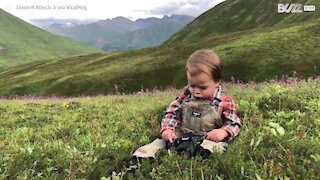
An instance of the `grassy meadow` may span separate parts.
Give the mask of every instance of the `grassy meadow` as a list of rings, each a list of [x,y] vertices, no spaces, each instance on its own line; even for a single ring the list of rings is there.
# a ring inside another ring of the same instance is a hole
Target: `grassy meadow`
[[[139,147],[151,141],[159,136],[161,118],[166,107],[181,91],[172,88],[165,91],[141,91],[128,95],[119,94],[100,96],[71,98],[61,97],[34,97],[18,96],[8,99],[3,97],[0,101],[0,179],[150,179],[289,179],[319,179],[320,159],[320,78],[302,80],[284,77],[276,81],[257,83],[251,82],[246,84],[238,83],[223,83],[223,89],[226,94],[232,97],[238,106],[238,114],[242,122],[241,133],[222,155],[214,153],[211,158],[203,160],[197,157],[190,160],[184,155],[179,156],[173,151],[164,150],[159,153],[154,161],[144,161],[136,166],[130,165],[131,153]]]

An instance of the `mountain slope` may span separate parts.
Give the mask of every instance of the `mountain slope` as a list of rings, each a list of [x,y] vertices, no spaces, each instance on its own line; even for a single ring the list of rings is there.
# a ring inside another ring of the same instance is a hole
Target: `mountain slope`
[[[237,79],[245,81],[253,80],[262,81],[286,74],[291,75],[293,71],[297,71],[301,75],[306,77],[319,75],[320,61],[320,21],[302,23],[297,25],[285,28],[270,28],[251,30],[226,34],[218,36],[210,36],[200,41],[185,43],[184,42],[136,51],[107,53],[103,54],[94,54],[86,56],[70,58],[48,62],[38,62],[13,68],[7,71],[0,73],[0,95],[7,95],[17,94],[22,95],[65,95],[69,96],[82,95],[93,95],[109,93],[117,90],[121,92],[135,92],[143,88],[147,88],[151,89],[155,87],[162,89],[170,86],[181,87],[187,83],[185,75],[185,62],[189,55],[197,49],[208,48],[215,50],[221,57],[224,69],[223,70],[224,79],[228,80],[233,76]]]
[[[278,13],[278,3],[295,3],[305,5],[315,5],[316,7],[320,7],[320,1],[316,0],[267,0],[227,0],[201,15],[168,40],[166,43],[170,43],[184,41],[190,41],[205,37],[209,35],[220,34],[245,30],[256,28],[269,27],[280,27],[292,23],[297,23],[305,21],[320,19],[320,13],[319,9],[314,12],[292,13],[284,13],[282,14]]]
[[[12,67],[12,66],[20,64],[37,60],[49,59],[56,58],[66,57],[76,55],[87,54],[92,53],[99,52],[99,50],[93,47],[88,46],[72,40],[54,35],[34,26],[31,25],[0,9],[0,47],[2,47],[0,53],[0,68]]]
[[[320,22],[318,13],[311,13],[311,16],[305,16],[304,21],[299,23],[290,23],[285,20],[292,18],[291,14],[281,15],[283,24],[278,26],[251,28],[241,31],[217,34],[208,33],[202,37],[197,37],[192,41],[180,41],[164,44],[157,47],[135,51],[106,53],[75,57],[47,62],[37,62],[13,68],[0,73],[0,95],[64,95],[69,96],[107,94],[117,91],[124,92],[135,92],[143,88],[154,88],[163,89],[172,86],[180,88],[186,84],[185,65],[186,59],[196,50],[203,48],[214,49],[222,59],[224,79],[228,81],[231,77],[247,82],[253,79],[258,82],[281,77],[283,75],[290,75],[295,72],[304,77],[319,76],[320,60]],[[240,7],[232,10],[241,14],[242,11]],[[196,19],[206,18],[207,12]],[[264,0],[265,6],[270,2]]]

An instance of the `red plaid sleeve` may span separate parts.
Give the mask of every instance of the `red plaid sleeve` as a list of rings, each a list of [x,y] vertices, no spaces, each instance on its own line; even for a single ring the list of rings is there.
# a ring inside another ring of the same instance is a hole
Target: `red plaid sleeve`
[[[236,113],[237,112],[237,108],[236,106],[230,97],[226,96],[224,96],[223,95],[222,100],[219,105],[219,111],[224,121],[224,124],[222,128],[228,132],[229,134],[229,136],[227,140],[229,142],[235,137],[239,134],[240,130],[240,120]]]
[[[184,87],[184,92],[179,95],[166,109],[164,118],[162,119],[161,126],[161,134],[164,130],[168,129],[172,129],[174,132],[176,127],[181,123],[182,119],[181,103],[190,93],[187,86]]]

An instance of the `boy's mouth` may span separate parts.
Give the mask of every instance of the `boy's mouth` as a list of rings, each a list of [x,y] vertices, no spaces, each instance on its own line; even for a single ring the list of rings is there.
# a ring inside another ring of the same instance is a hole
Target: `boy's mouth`
[[[194,99],[197,100],[203,100],[205,98],[201,97],[198,97],[194,96]]]

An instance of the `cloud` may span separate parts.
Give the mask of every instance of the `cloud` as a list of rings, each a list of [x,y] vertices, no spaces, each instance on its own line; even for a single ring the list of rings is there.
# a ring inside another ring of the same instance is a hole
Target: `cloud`
[[[175,14],[186,15],[196,17],[224,0],[151,0],[109,0],[105,1],[97,0],[9,0],[0,0],[0,8],[16,16],[28,21],[31,19],[47,18],[66,19],[70,18],[75,19],[102,19],[113,18],[118,16],[131,17],[132,21],[138,18],[157,17],[161,17],[164,15],[171,15]],[[66,6],[70,5],[73,6],[79,5],[80,6],[85,6],[88,10],[72,10],[68,9],[62,10],[53,9],[47,10],[20,10],[15,7],[20,6],[31,6],[34,5],[41,5],[53,7]]]
[[[225,0],[178,0],[174,2],[169,2],[161,6],[156,7],[147,11],[145,10],[140,10],[147,14],[158,16],[159,15],[165,15],[163,14],[169,15],[176,14],[193,16],[196,17],[215,6],[216,5],[224,1]]]

